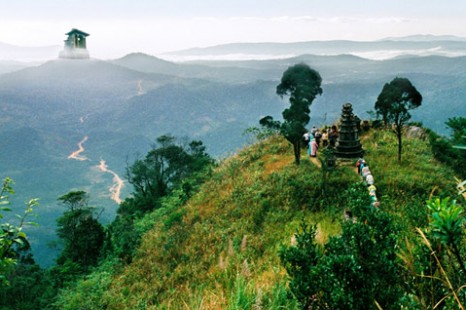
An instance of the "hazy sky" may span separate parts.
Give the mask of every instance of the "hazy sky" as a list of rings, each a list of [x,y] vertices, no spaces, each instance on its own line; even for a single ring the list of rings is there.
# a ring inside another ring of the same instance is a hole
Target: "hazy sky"
[[[23,46],[62,45],[66,33],[74,27],[92,34],[88,39],[88,48],[93,58],[116,58],[131,52],[143,52],[154,55],[168,51],[236,42],[286,42],[341,39],[358,40],[372,40],[386,37],[425,34],[466,36],[466,0],[249,0],[115,0],[0,0],[0,42]]]

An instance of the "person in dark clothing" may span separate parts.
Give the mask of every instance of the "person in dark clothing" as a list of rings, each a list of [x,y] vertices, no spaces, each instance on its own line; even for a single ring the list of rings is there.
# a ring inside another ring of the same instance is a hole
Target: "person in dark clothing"
[[[304,145],[304,146],[308,146],[309,142],[310,142],[310,138],[311,134],[308,132],[307,132],[303,135]]]
[[[320,146],[320,144],[322,136],[321,132],[318,129],[315,133],[315,135],[314,135],[317,145]]]
[[[364,160],[363,158],[359,158],[356,164],[356,166],[358,169],[358,174],[362,174],[361,173],[362,164]]]
[[[330,131],[329,136],[329,142],[331,147],[335,147],[336,143],[336,141],[338,137],[337,127],[334,125],[333,125]]]
[[[317,132],[317,128],[314,126],[312,127],[310,132],[313,137],[315,137],[315,133]]]

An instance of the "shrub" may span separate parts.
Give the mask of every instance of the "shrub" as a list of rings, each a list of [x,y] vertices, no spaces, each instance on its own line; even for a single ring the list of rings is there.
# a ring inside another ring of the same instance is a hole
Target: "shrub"
[[[291,278],[290,285],[290,290],[300,303],[302,308],[317,307],[336,309],[366,309],[377,302],[384,309],[397,309],[402,295],[396,252],[400,230],[392,216],[371,206],[369,196],[366,190],[358,184],[346,191],[347,205],[355,216],[355,221],[348,221],[343,224],[341,237],[331,237],[323,250],[315,243],[316,228],[302,223],[302,231],[296,235],[297,246],[286,247],[281,250],[280,255],[281,260]]]

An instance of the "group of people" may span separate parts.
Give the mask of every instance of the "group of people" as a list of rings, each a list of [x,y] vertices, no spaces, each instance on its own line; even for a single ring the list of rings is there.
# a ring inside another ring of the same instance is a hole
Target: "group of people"
[[[380,202],[379,204],[376,194],[376,188],[374,184],[374,178],[369,168],[369,166],[363,158],[359,158],[356,164],[356,165],[358,169],[358,174],[360,174],[362,178],[362,180],[367,186],[369,194],[371,197],[372,201],[372,205],[375,207],[379,206]]]
[[[338,138],[338,133],[337,128],[334,124],[330,129],[324,129],[322,132],[317,128],[314,125],[309,132],[307,132],[303,135],[305,143],[308,145],[308,155],[312,157],[317,157],[317,151],[322,141],[323,147],[335,147],[337,138]]]

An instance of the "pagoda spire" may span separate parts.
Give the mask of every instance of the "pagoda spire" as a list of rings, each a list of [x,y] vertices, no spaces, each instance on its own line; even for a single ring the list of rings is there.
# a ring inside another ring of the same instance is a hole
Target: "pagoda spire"
[[[339,133],[335,151],[334,153],[336,157],[341,158],[357,158],[362,156],[364,152],[361,145],[359,137],[359,124],[360,120],[357,116],[353,114],[353,111],[351,103],[344,103],[342,109],[342,116],[341,114]]]

